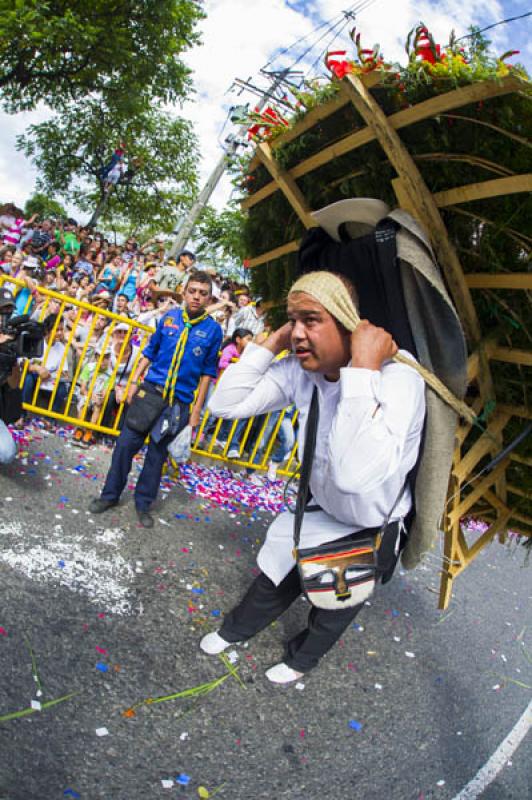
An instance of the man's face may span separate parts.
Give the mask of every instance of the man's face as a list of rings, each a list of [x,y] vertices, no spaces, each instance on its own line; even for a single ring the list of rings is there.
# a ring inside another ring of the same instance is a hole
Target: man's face
[[[250,297],[247,293],[243,293],[238,296],[238,305],[241,309],[242,308],[246,306],[250,303]]]
[[[210,300],[211,294],[210,288],[208,284],[204,284],[197,281],[189,281],[184,291],[183,297],[188,312],[192,314],[198,314],[207,306]]]
[[[180,262],[181,266],[185,269],[190,269],[195,262],[195,259],[188,255],[185,254],[180,256]]]
[[[123,296],[119,296],[117,299],[117,305],[116,303],[117,310],[122,311],[126,310],[128,301],[127,302],[127,298]]]
[[[349,363],[351,353],[350,349],[351,337],[348,331],[342,328],[323,306],[316,300],[304,292],[295,292],[289,296],[287,309],[289,321],[292,325],[292,332],[291,336],[292,348],[303,369],[313,372],[318,372],[336,380],[339,376],[339,369]]]
[[[51,226],[51,224],[50,220],[44,220],[41,226],[42,230],[46,232],[50,230]]]

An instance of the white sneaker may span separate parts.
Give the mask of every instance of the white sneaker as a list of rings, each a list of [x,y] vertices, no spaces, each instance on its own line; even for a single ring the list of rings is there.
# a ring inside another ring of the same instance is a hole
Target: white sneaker
[[[215,443],[217,447],[221,448],[222,450],[226,448],[227,442],[226,440],[217,439]]]
[[[265,674],[268,679],[273,683],[278,684],[288,684],[303,677],[303,673],[295,671],[283,662],[281,662],[268,669]]]
[[[237,448],[231,447],[233,448],[230,448],[227,454],[227,457],[231,459],[238,459],[240,456],[240,452],[238,448]]]
[[[209,655],[215,655],[221,653],[229,647],[236,643],[227,642],[217,631],[213,631],[202,638],[199,646],[202,651]]]
[[[275,462],[271,461],[269,465],[267,474],[268,480],[272,482],[276,480],[277,474],[277,466]]]

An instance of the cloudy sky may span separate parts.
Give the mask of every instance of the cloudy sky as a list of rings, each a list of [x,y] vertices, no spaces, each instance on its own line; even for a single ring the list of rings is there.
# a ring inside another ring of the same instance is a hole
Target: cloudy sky
[[[306,72],[324,49],[351,49],[347,33],[353,24],[342,21],[342,12],[355,6],[347,0],[207,0],[203,3],[207,16],[201,27],[203,44],[185,56],[194,73],[196,96],[175,112],[189,118],[200,140],[202,178],[206,178],[222,154],[222,141],[234,128],[226,122],[229,107],[253,99],[249,94],[240,96],[230,89],[235,77],[258,80],[259,69],[271,61],[269,69],[277,69],[291,65],[309,45],[322,36],[313,50],[298,63],[297,68]],[[529,0],[374,0],[358,0],[357,6],[362,7],[356,18],[356,26],[366,47],[379,42],[386,58],[393,61],[404,59],[404,42],[407,32],[421,20],[431,29],[437,41],[445,44],[452,28],[462,36],[471,24],[483,27],[503,19],[523,14],[530,10]],[[31,122],[45,120],[49,114],[44,108],[34,112],[10,116],[0,113],[0,201],[10,200],[22,205],[33,192],[36,174],[30,162],[15,149],[15,139]],[[530,69],[532,62],[531,17],[500,26],[486,33],[491,39],[494,52],[501,53],[508,49],[520,49],[519,60]],[[231,189],[229,180],[223,179],[212,199],[219,209],[227,202]],[[338,23],[330,32],[327,22]]]

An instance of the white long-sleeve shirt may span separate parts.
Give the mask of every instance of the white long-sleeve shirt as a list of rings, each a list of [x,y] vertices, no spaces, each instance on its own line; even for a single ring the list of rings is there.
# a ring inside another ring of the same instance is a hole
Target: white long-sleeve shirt
[[[320,415],[310,485],[313,499],[324,511],[305,514],[301,534],[301,547],[313,547],[362,529],[381,525],[387,518],[405,482],[406,476],[417,460],[425,412],[425,390],[423,380],[415,370],[403,364],[388,362],[378,371],[347,366],[340,371],[340,379],[336,382],[327,381],[323,375],[305,371],[294,356],[276,362],[267,348],[249,344],[239,361],[224,372],[209,403],[209,409],[216,417],[243,418],[281,409],[293,403],[299,411],[298,449],[301,457],[313,386],[318,388]],[[278,584],[293,566],[292,547],[293,516],[288,512],[279,516],[269,529],[266,541],[258,556],[259,567]],[[408,512],[412,503],[408,486],[392,514],[392,520],[402,519]]]

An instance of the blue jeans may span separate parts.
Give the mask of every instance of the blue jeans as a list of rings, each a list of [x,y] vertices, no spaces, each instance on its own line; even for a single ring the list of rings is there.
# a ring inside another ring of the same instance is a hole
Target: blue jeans
[[[287,411],[282,420],[276,438],[274,445],[271,450],[271,460],[278,464],[283,462],[290,453],[295,443],[295,436],[293,427],[291,421],[291,413]],[[260,444],[255,457],[254,463],[260,463],[262,459],[263,454],[267,447],[273,432],[279,419],[281,411],[272,413],[263,433]]]
[[[10,464],[14,459],[17,452],[17,447],[8,428],[4,422],[0,419],[0,464]]]
[[[35,373],[28,372],[26,376],[22,390],[22,402],[24,403],[31,404],[38,377]],[[63,408],[64,401],[65,401],[68,395],[67,384],[60,380],[51,410],[56,413],[61,413]]]
[[[112,460],[101,495],[102,500],[117,502],[126,484],[131,467],[133,458],[143,445],[147,435],[137,432],[128,427],[126,418],[125,425],[116,443],[113,453]],[[137,480],[134,497],[136,508],[140,511],[147,511],[157,497],[162,471],[168,452],[168,446],[174,437],[166,436],[157,444],[150,438],[142,470]],[[178,433],[188,424],[189,415],[189,404],[180,403],[181,414]]]

